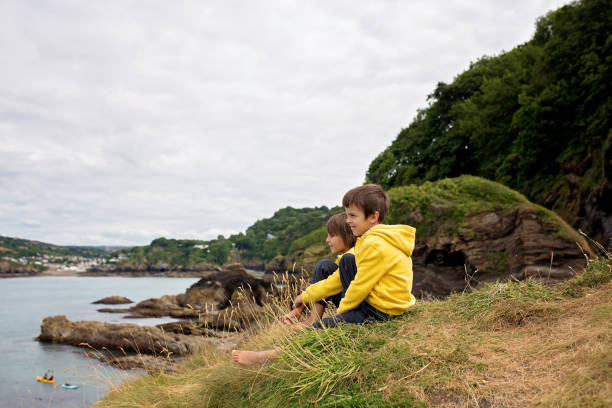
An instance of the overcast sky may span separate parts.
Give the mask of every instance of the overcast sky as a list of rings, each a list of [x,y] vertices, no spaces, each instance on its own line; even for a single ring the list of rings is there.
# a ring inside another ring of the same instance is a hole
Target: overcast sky
[[[0,6],[0,234],[64,245],[143,245],[158,237],[209,239],[246,230],[248,226],[284,207],[337,206],[346,190],[363,183],[370,161],[391,143],[402,128],[407,127],[439,81],[449,82],[482,55],[496,55],[532,38],[536,18],[569,2],[560,0],[292,1],[78,1],[4,0]]]

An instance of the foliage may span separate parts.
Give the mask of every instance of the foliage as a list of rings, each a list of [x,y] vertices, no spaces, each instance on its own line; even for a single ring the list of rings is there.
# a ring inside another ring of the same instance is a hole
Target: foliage
[[[429,97],[430,105],[419,112],[408,128],[402,130],[392,144],[371,162],[365,180],[380,184],[387,188],[466,174],[478,175],[501,182],[523,193],[530,199],[559,211],[572,225],[580,213],[579,196],[601,192],[610,176],[609,159],[612,149],[612,134],[610,124],[612,104],[612,20],[610,0],[584,0],[569,4],[539,19],[532,40],[496,57],[483,57],[458,76],[450,84],[440,83]],[[582,176],[578,194],[572,194],[567,174]]]
[[[322,207],[296,209],[289,207],[279,210],[271,217],[257,221],[244,232],[226,238],[221,235],[211,241],[167,239],[163,237],[153,240],[150,245],[123,249],[113,253],[113,257],[118,258],[117,265],[141,269],[157,268],[170,269],[185,269],[203,267],[210,265],[223,265],[232,251],[237,251],[242,259],[253,259],[266,262],[279,255],[285,255],[296,250],[306,250],[314,245],[324,243],[325,237],[321,238],[321,230],[330,216],[341,211],[341,207],[328,208]]]
[[[560,285],[563,295],[573,297],[579,297],[584,295],[584,289],[595,287],[604,283],[609,282],[612,278],[612,256],[607,252],[607,259],[589,263],[589,264],[585,272],[576,276],[570,280],[564,282]]]
[[[327,230],[325,226],[323,226],[293,241],[290,246],[288,250],[289,254],[299,250],[304,250],[314,245],[325,243],[327,236]]]
[[[235,245],[244,259],[257,259],[268,261],[279,255],[286,255],[291,251],[305,248],[305,241],[316,240],[318,235],[307,238],[302,238],[325,225],[329,217],[342,211],[341,207],[329,208],[325,206],[320,207],[295,209],[290,206],[276,211],[271,218],[259,220],[247,229],[245,234],[232,235],[230,239]]]
[[[57,257],[67,257],[74,256],[86,258],[104,258],[108,256],[110,251],[102,247],[74,246],[60,246],[41,242],[22,239],[0,236],[0,257],[11,257],[17,259],[23,257],[40,257],[45,255]]]
[[[117,265],[133,267],[138,269],[143,268],[184,269],[206,267],[210,264],[220,265],[225,261],[233,246],[231,242],[220,235],[216,240],[207,241],[195,240],[183,240],[160,238],[153,240],[150,245],[130,248],[121,250],[113,253],[113,256],[119,259]]]

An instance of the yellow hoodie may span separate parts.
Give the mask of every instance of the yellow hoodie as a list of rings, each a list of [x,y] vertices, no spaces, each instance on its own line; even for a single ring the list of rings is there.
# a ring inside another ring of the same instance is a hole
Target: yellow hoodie
[[[308,290],[315,285],[315,292],[318,292],[317,287],[321,286],[323,291],[328,294],[312,302],[320,300],[339,293],[342,291],[342,283],[341,283],[339,267],[334,273],[324,280],[320,281],[309,286],[306,290]],[[335,262],[338,266],[342,257],[346,254],[355,254],[353,247],[343,253],[339,253]],[[302,297],[304,303],[311,303],[304,301],[304,294],[303,292]]]
[[[413,277],[411,255],[414,248],[416,230],[412,227],[403,225],[390,225],[378,224],[359,237],[354,247],[357,267],[357,272],[338,308],[337,313],[341,314],[355,308],[364,300],[381,312],[392,315],[399,315],[415,304],[416,300],[411,293]],[[313,303],[332,295],[339,293],[342,289],[341,284],[338,289],[339,277],[339,270],[327,279],[309,286],[302,294],[302,302],[307,303]],[[335,279],[329,279],[337,274],[337,283]]]

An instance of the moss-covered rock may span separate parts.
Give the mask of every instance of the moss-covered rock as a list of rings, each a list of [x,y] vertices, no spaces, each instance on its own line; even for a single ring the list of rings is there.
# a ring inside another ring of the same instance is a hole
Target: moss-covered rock
[[[413,291],[415,295],[439,297],[471,287],[477,287],[485,282],[511,278],[520,280],[528,278],[554,281],[572,276],[574,270],[584,266],[585,254],[590,256],[590,250],[585,240],[563,220],[550,210],[530,202],[521,194],[496,182],[472,176],[461,177],[394,188],[389,191],[391,206],[387,223],[407,224],[417,228],[417,240],[413,258],[415,272]]]

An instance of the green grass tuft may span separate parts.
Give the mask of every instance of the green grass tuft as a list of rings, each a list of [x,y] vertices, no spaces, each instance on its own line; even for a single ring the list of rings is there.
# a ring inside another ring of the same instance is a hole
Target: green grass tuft
[[[561,292],[564,296],[575,297],[581,297],[584,293],[584,288],[591,288],[606,282],[609,282],[612,278],[612,259],[608,258],[603,258],[594,262],[590,262],[585,271],[566,281],[560,284]]]

